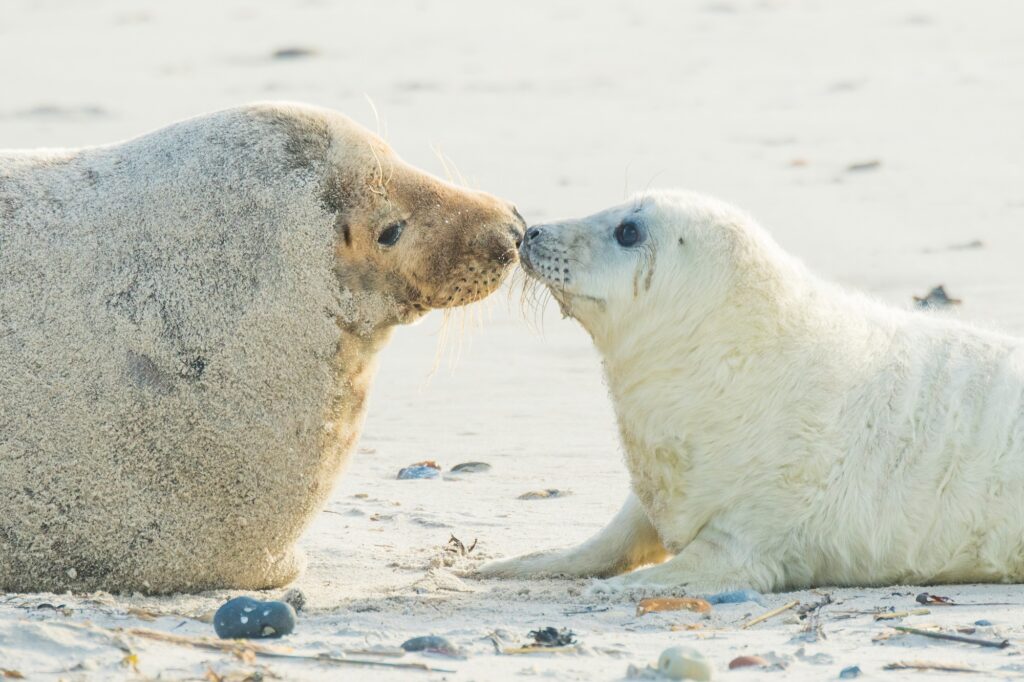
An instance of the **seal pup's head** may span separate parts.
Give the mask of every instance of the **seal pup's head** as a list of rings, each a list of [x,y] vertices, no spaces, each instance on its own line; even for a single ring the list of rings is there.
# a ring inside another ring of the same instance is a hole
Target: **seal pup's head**
[[[794,264],[747,214],[724,203],[698,194],[673,191],[651,191],[637,195],[622,204],[584,218],[531,226],[526,232],[520,250],[521,264],[528,274],[548,287],[565,315],[578,319],[599,344],[613,336],[638,335],[652,328],[671,327],[682,335],[713,313],[726,308],[742,294],[757,290],[768,297],[781,278],[777,274]]]

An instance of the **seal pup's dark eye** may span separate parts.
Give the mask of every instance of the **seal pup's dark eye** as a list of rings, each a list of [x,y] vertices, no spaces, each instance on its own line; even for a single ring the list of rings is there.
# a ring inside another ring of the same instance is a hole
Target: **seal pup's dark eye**
[[[640,231],[636,224],[629,221],[618,224],[614,232],[615,239],[622,247],[630,247],[636,245],[640,239]]]
[[[401,236],[406,224],[405,221],[400,221],[385,228],[380,234],[377,241],[381,245],[391,247],[398,241]]]

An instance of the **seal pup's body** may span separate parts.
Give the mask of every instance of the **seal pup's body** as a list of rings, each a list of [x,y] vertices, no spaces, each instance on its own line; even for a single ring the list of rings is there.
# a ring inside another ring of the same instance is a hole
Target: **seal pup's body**
[[[587,328],[602,355],[631,478],[632,493],[613,523],[580,547],[494,562],[482,568],[483,576],[560,575],[614,577],[596,584],[598,591],[632,588],[699,593],[736,588],[778,591],[826,585],[1024,581],[1024,341],[942,317],[894,309],[820,280],[784,252],[746,215],[719,202],[686,193],[651,193],[588,218],[531,228],[520,252],[525,269],[549,287],[564,310]]]
[[[455,188],[402,163],[382,141],[335,112],[300,105],[263,104],[228,110],[188,120],[121,144],[69,151],[0,152],[0,591],[108,590],[158,592],[268,588],[290,582],[302,566],[292,546],[326,498],[358,436],[377,355],[395,325],[417,318],[430,308],[464,304],[490,293],[514,261],[519,218],[510,207],[488,195]]]

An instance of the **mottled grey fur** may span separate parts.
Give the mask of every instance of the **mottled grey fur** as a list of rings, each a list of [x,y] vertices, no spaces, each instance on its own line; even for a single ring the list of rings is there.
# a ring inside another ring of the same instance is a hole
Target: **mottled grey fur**
[[[364,307],[387,307],[370,292],[344,288],[335,253],[346,203],[366,193],[363,177],[370,176],[367,133],[336,113],[294,105],[253,105],[187,120],[125,143],[71,151],[0,152],[0,591],[73,590],[192,591],[217,587],[264,588],[289,582],[302,567],[292,545],[324,501],[358,433],[376,351],[385,343],[392,322]]]

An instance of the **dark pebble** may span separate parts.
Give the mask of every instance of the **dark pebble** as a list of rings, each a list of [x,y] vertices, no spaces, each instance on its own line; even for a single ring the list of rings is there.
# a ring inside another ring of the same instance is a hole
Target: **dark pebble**
[[[296,613],[301,612],[307,603],[306,595],[299,588],[291,588],[282,595],[281,600],[292,607]]]
[[[214,614],[214,627],[218,636],[225,639],[256,638],[274,638],[289,634],[295,629],[296,615],[291,605],[281,601],[260,601],[247,597],[236,597],[223,604]]]
[[[452,473],[473,473],[486,472],[492,469],[490,464],[483,462],[466,462],[455,465],[451,470]]]
[[[567,491],[558,489],[545,489],[547,490],[533,491],[521,495],[516,499],[525,500],[546,499],[562,497],[571,494]]]
[[[855,665],[843,669],[839,674],[839,679],[851,679],[859,677],[861,674],[861,669]]]
[[[984,627],[991,626],[994,624],[990,621],[985,619],[983,619],[975,621],[974,625]]]
[[[401,480],[418,479],[424,479],[435,478],[440,475],[440,471],[436,468],[428,466],[416,465],[403,468],[399,471],[397,478]]]
[[[401,648],[408,652],[420,652],[437,653],[450,656],[459,656],[458,649],[449,641],[443,637],[435,636],[421,636],[408,640],[401,644]]]
[[[279,49],[273,52],[272,57],[275,59],[293,59],[311,57],[317,55],[317,51],[311,48],[299,47],[292,47]]]

